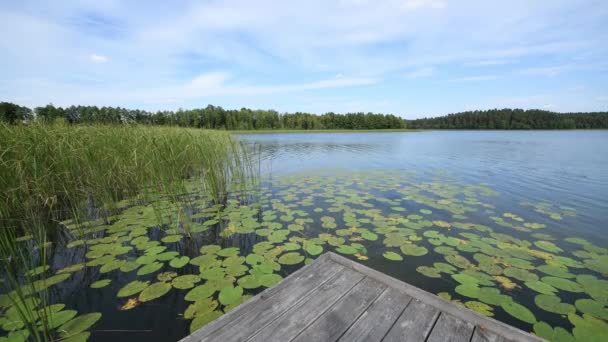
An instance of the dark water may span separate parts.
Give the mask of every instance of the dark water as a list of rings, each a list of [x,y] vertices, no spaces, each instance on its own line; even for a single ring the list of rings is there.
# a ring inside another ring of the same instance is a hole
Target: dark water
[[[218,223],[177,243],[161,242],[162,246],[192,259],[201,255],[200,247],[215,244],[223,248],[237,247],[241,256],[263,253],[255,248],[272,239],[270,234],[277,230],[289,235],[272,241],[273,247],[282,250],[272,257],[277,261],[295,244],[302,259],[294,264],[282,263],[273,273],[285,277],[316,257],[303,246],[310,243],[322,246],[323,251],[331,250],[433,293],[446,293],[459,303],[488,302],[488,298],[465,296],[452,276],[472,270],[488,282],[484,287],[497,289],[515,303],[520,303],[533,313],[536,322],[545,322],[553,328],[562,327],[567,334],[575,327],[576,315],[594,314],[590,324],[599,330],[592,336],[575,336],[580,340],[591,340],[608,331],[608,282],[608,229],[606,218],[608,211],[608,131],[438,131],[414,133],[350,133],[246,134],[237,136],[256,150],[263,182],[255,201],[234,202],[217,214]],[[61,303],[80,314],[98,312],[103,316],[91,329],[90,341],[175,341],[189,334],[191,320],[183,317],[191,302],[183,299],[190,290],[174,288],[161,297],[128,310],[119,310],[128,298],[117,298],[117,292],[133,280],[158,282],[157,275],[162,272],[175,272],[179,275],[198,275],[203,269],[191,264],[176,269],[163,260],[163,267],[156,272],[138,276],[135,271],[101,272],[99,265],[86,267],[50,289],[49,303]],[[133,246],[134,237],[129,232],[141,227],[150,241],[161,241],[164,236],[183,233],[183,218],[160,227],[154,223],[153,212],[142,204],[130,208],[131,212],[114,217],[109,225],[102,224],[86,234],[92,249],[95,244]],[[558,276],[578,282],[576,291],[554,289],[553,295],[569,305],[567,309],[574,317],[540,308],[534,303],[539,294],[507,270],[521,272],[544,283],[549,274],[536,269],[549,265],[558,267],[566,273]],[[67,266],[97,260],[84,245],[68,248],[65,244],[78,238],[73,232],[56,241],[50,257],[51,274]],[[499,304],[491,304],[493,318],[529,331],[535,330],[533,324],[504,310]],[[186,220],[203,224],[209,217],[196,217],[208,207],[200,202],[185,208]],[[494,258],[505,273],[486,275],[478,256]],[[116,255],[116,259],[132,262],[146,253],[146,249],[134,248],[127,253]],[[420,268],[438,269],[437,262],[454,270],[434,277],[425,276]],[[473,265],[461,266],[438,251],[466,258]],[[501,287],[495,276],[507,276],[516,286],[511,289]],[[415,246],[425,251],[419,255],[408,255],[399,245]],[[592,287],[580,288],[580,274],[596,279]],[[111,279],[111,285],[92,290],[89,285],[101,279]],[[385,256],[388,251],[399,254],[404,260],[395,262]],[[115,229],[123,219],[130,222],[119,236]],[[593,308],[575,304],[580,298],[593,301]],[[256,295],[262,287],[244,290],[246,295]],[[101,240],[129,234],[125,241]],[[192,195],[198,199],[202,190],[194,188]],[[235,286],[244,273],[232,278]],[[248,275],[256,268],[246,264]],[[366,232],[377,238],[362,238]],[[220,304],[216,311],[228,309]],[[217,291],[211,298],[218,301]]]

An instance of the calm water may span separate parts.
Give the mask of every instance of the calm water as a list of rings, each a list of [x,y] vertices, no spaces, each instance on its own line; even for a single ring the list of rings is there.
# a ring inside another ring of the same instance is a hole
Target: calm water
[[[198,299],[215,304],[210,310],[216,316],[229,309],[220,299],[220,288],[244,286],[244,295],[255,295],[266,287],[256,283],[266,275],[285,277],[325,251],[334,251],[431,292],[440,293],[460,303],[488,310],[494,318],[532,332],[535,322],[545,322],[552,327],[562,327],[567,335],[578,323],[598,327],[599,334],[608,334],[608,227],[605,220],[608,213],[608,131],[536,131],[532,132],[456,131],[412,133],[246,134],[238,136],[257,150],[263,184],[256,202],[231,202],[219,212],[210,210],[199,189],[192,192],[195,201],[168,224],[157,226],[151,204],[133,204],[109,223],[86,228],[89,245],[66,245],[79,238],[73,231],[53,242],[49,276],[68,266],[87,263],[87,267],[70,270],[71,276],[49,289],[49,303],[61,303],[80,314],[99,312],[103,316],[90,330],[90,341],[175,341],[189,334],[193,317],[184,317],[193,301],[188,299],[191,288],[170,287],[156,299],[140,303],[130,310],[121,310],[129,298],[139,298],[139,291],[121,298],[116,294],[133,281],[174,284],[167,276],[197,276],[195,287],[216,286],[218,290]],[[266,258],[263,265],[200,249],[211,244],[229,253],[228,247],[243,257],[253,254]],[[172,266],[170,260],[184,256],[192,262],[180,267]],[[148,274],[137,274],[153,261],[162,265]],[[182,228],[193,225],[200,229],[188,239]],[[103,288],[90,288],[94,282],[105,279],[112,282]],[[111,266],[135,265],[137,269],[122,270]],[[568,303],[558,308],[545,300]],[[594,316],[580,323],[583,313]],[[156,245],[167,250],[153,252]],[[95,253],[104,247],[109,253]]]
[[[556,234],[567,234],[573,232],[591,239],[599,239],[608,247],[608,226],[606,221],[608,207],[608,131],[431,131],[416,133],[374,133],[250,134],[239,135],[241,139],[258,145],[261,151],[263,172],[278,175],[323,170],[359,171],[366,170],[393,170],[416,173],[422,177],[440,171],[463,182],[473,184],[485,183],[501,194],[494,200],[496,205],[507,209],[515,206],[522,201],[547,201],[562,206],[574,208],[578,214],[574,222],[552,224]]]

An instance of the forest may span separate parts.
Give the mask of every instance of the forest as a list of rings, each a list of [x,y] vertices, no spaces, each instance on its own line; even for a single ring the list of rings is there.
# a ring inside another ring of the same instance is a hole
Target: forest
[[[481,111],[472,111],[450,114],[445,116],[408,120],[392,114],[362,113],[364,112],[339,114],[331,112],[320,115],[300,112],[290,113],[280,113],[274,110],[256,110],[245,108],[238,110],[231,110],[211,105],[204,108],[185,110],[152,112],[115,107],[82,106],[58,107],[50,104],[32,109],[3,101],[0,105],[0,121],[12,124],[33,121],[52,122],[59,119],[72,124],[84,123],[89,124],[99,123],[104,124],[138,124],[232,130],[259,130],[292,129],[298,130],[323,129],[476,129],[608,129],[608,112],[570,113],[559,113],[541,110],[505,109],[496,109]]]

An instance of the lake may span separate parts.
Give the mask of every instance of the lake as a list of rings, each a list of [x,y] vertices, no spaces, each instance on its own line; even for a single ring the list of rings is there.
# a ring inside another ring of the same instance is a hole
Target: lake
[[[551,339],[600,340],[608,331],[608,239],[605,219],[608,213],[608,131],[430,131],[399,133],[346,133],[242,134],[237,137],[252,148],[261,182],[260,188],[244,197],[231,197],[223,206],[212,205],[201,188],[189,187],[188,202],[177,211],[162,198],[153,203],[128,202],[107,222],[96,220],[81,228],[66,220],[67,233],[56,241],[49,263],[57,284],[49,289],[49,303],[61,303],[80,314],[98,312],[102,317],[90,331],[90,341],[176,341],[303,266],[325,251],[332,251],[504,322]],[[158,207],[164,208],[164,225],[156,224]],[[79,233],[89,237],[85,245]]]

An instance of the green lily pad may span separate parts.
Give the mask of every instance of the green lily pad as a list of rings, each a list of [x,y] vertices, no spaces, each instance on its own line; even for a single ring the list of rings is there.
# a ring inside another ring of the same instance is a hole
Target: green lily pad
[[[577,341],[604,342],[608,333],[608,323],[587,314],[585,314],[581,317],[575,314],[569,314],[568,317],[569,321],[575,326],[572,331],[574,336]]]
[[[228,248],[225,248],[218,251],[215,253],[219,256],[226,257],[234,256],[239,254],[240,250],[238,247],[232,247]]]
[[[579,284],[570,280],[556,277],[547,276],[542,278],[541,281],[554,287],[558,289],[566,291],[571,292],[579,293],[584,291],[583,287]]]
[[[190,275],[183,275],[172,279],[171,284],[171,285],[177,289],[189,289],[193,287],[197,283],[201,281],[201,279],[199,276],[188,274]]]
[[[300,263],[306,258],[297,252],[291,252],[289,253],[283,254],[278,260],[279,264],[290,265],[294,265]]]
[[[101,317],[101,313],[89,313],[77,317],[68,322],[63,325],[58,329],[61,337],[69,337],[75,335],[88,329],[96,323]]]
[[[428,251],[425,247],[419,246],[417,246],[413,244],[402,244],[400,248],[401,252],[405,255],[416,256],[420,256],[424,255],[428,253]]]
[[[204,298],[193,303],[189,305],[184,313],[184,318],[190,319],[207,314],[215,310],[218,306],[218,302],[210,298]]]
[[[266,287],[270,287],[279,282],[283,279],[281,275],[275,274],[265,274],[260,276],[259,280],[261,285]]]
[[[174,268],[181,268],[185,266],[190,260],[191,259],[187,256],[181,256],[183,257],[179,257],[172,259],[169,263],[169,265]]]
[[[493,309],[492,307],[484,303],[476,301],[468,301],[464,303],[466,307],[483,315],[489,317],[494,316]]]
[[[336,251],[342,254],[350,255],[355,254],[357,253],[357,249],[351,246],[345,245],[343,245],[337,248],[336,247]]]
[[[592,299],[579,299],[574,302],[576,307],[581,313],[588,314],[594,317],[601,319],[608,320],[608,308],[606,305]]]
[[[563,250],[555,245],[555,244],[549,241],[537,241],[534,243],[537,247],[549,252],[556,253],[562,252]]]
[[[536,335],[543,338],[547,339],[548,341],[565,342],[575,342],[574,337],[565,329],[561,327],[557,327],[554,329],[545,322],[537,322],[533,328]]]
[[[510,315],[515,318],[527,323],[533,324],[537,322],[536,318],[532,312],[524,306],[512,301],[508,301],[501,304],[502,309]]]
[[[388,251],[383,253],[384,258],[394,261],[402,261],[403,259],[403,257],[397,253],[390,251]]]
[[[540,279],[537,275],[526,270],[513,267],[506,267],[503,272],[505,276],[517,279],[526,282],[530,282],[537,281]]]
[[[218,290],[213,287],[206,283],[205,283],[194,288],[187,293],[184,299],[187,301],[197,301],[206,298],[210,297]]]
[[[260,287],[261,285],[259,278],[255,276],[251,275],[248,275],[238,279],[238,285],[245,289],[252,289]]]
[[[111,282],[111,280],[109,279],[101,279],[91,284],[90,287],[95,289],[102,288],[108,286]]]
[[[222,288],[219,294],[218,298],[221,304],[225,305],[229,305],[239,300],[243,293],[243,288],[239,286],[235,287],[231,286],[227,286],[227,287]]]
[[[164,282],[158,282],[151,285],[142,291],[139,295],[139,299],[141,302],[145,302],[153,300],[158,298],[164,295],[170,291],[172,287],[170,283]]]
[[[561,267],[549,265],[542,265],[537,268],[537,269],[542,272],[551,276],[554,276],[560,278],[574,278],[575,276],[574,274],[570,273],[566,267]]]
[[[117,297],[121,298],[123,297],[127,297],[136,294],[140,292],[144,289],[149,286],[149,281],[140,281],[136,280],[127,284],[118,291]]]
[[[444,257],[447,262],[457,267],[465,269],[473,267],[473,266],[469,260],[462,256],[458,255],[448,255]]]
[[[525,282],[524,284],[531,289],[541,294],[552,295],[559,291],[558,290],[552,286],[546,283],[539,281],[534,281],[530,282]]]
[[[153,273],[159,270],[163,267],[163,263],[158,262],[154,262],[143,266],[137,271],[137,275],[141,276],[144,275]]]
[[[458,286],[454,289],[456,293],[460,294],[460,295],[472,298],[478,298],[480,293],[481,288],[475,284],[468,284],[464,285],[460,285]]]
[[[323,247],[319,245],[311,243],[306,243],[304,248],[307,253],[314,256],[317,255],[321,254],[323,251]]]
[[[416,271],[428,277],[433,278],[441,278],[441,274],[439,270],[433,267],[424,266],[420,266],[416,268]]]
[[[539,294],[535,298],[535,304],[540,308],[546,311],[558,314],[565,314],[577,312],[574,306],[566,303],[562,303],[560,298],[554,295]]]
[[[223,312],[219,311],[212,311],[212,312],[202,315],[195,317],[192,321],[190,327],[190,332],[193,333],[197,330],[201,328],[210,322],[218,318],[223,315]]]

